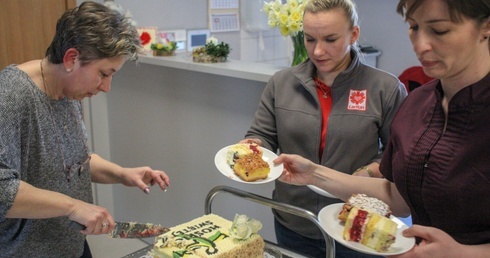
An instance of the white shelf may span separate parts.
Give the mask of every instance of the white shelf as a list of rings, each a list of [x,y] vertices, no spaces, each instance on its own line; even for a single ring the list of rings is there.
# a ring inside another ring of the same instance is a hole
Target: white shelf
[[[262,63],[247,62],[243,61],[229,59],[225,62],[219,63],[199,63],[193,62],[190,54],[184,53],[179,53],[174,56],[149,56],[143,55],[139,56],[138,62],[148,64],[199,72],[244,79],[263,82],[267,82],[274,73],[287,67],[284,67]],[[380,54],[380,52],[374,53],[364,53],[363,55],[367,64],[375,67],[377,66],[376,62],[377,58]]]
[[[248,62],[228,59],[226,62],[220,63],[197,63],[192,61],[190,56],[184,53],[179,53],[174,56],[165,56],[161,57],[149,56],[139,56],[138,62],[148,64],[180,69],[225,76],[256,81],[267,82],[274,73],[284,68],[286,68],[269,64]]]

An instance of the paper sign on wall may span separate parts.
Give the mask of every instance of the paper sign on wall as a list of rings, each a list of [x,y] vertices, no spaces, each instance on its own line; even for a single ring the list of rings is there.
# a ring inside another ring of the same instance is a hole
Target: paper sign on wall
[[[239,22],[238,13],[231,13],[225,14],[218,13],[214,14],[210,14],[210,31],[213,32],[218,32],[235,31],[239,30]]]
[[[221,32],[238,31],[240,30],[239,13],[239,4],[238,0],[209,0],[209,6],[208,10],[209,18],[209,30],[212,32]]]
[[[210,0],[210,9],[238,9],[239,7],[239,0]]]

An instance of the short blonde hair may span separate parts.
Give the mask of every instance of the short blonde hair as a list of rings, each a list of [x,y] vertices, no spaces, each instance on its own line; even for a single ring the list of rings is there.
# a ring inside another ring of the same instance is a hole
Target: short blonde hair
[[[347,19],[349,20],[351,28],[358,25],[358,15],[356,5],[350,0],[309,0],[305,6],[305,13],[309,12],[314,13],[322,12],[331,10],[337,8],[341,8],[344,12]]]

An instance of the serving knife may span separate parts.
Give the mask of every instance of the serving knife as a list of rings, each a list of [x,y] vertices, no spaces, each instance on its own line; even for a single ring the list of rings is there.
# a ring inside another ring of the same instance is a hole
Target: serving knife
[[[115,226],[113,230],[109,235],[110,238],[143,238],[154,237],[164,233],[170,231],[170,229],[162,226],[149,223],[124,222],[123,222],[116,222]],[[86,228],[85,226],[75,221],[71,221],[68,227],[78,230],[82,230]]]

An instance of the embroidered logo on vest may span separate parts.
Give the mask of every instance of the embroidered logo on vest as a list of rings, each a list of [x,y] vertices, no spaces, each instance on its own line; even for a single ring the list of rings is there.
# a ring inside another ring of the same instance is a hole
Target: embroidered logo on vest
[[[347,109],[350,110],[355,110],[364,111],[366,110],[367,96],[367,90],[350,90],[349,96],[349,100]]]

